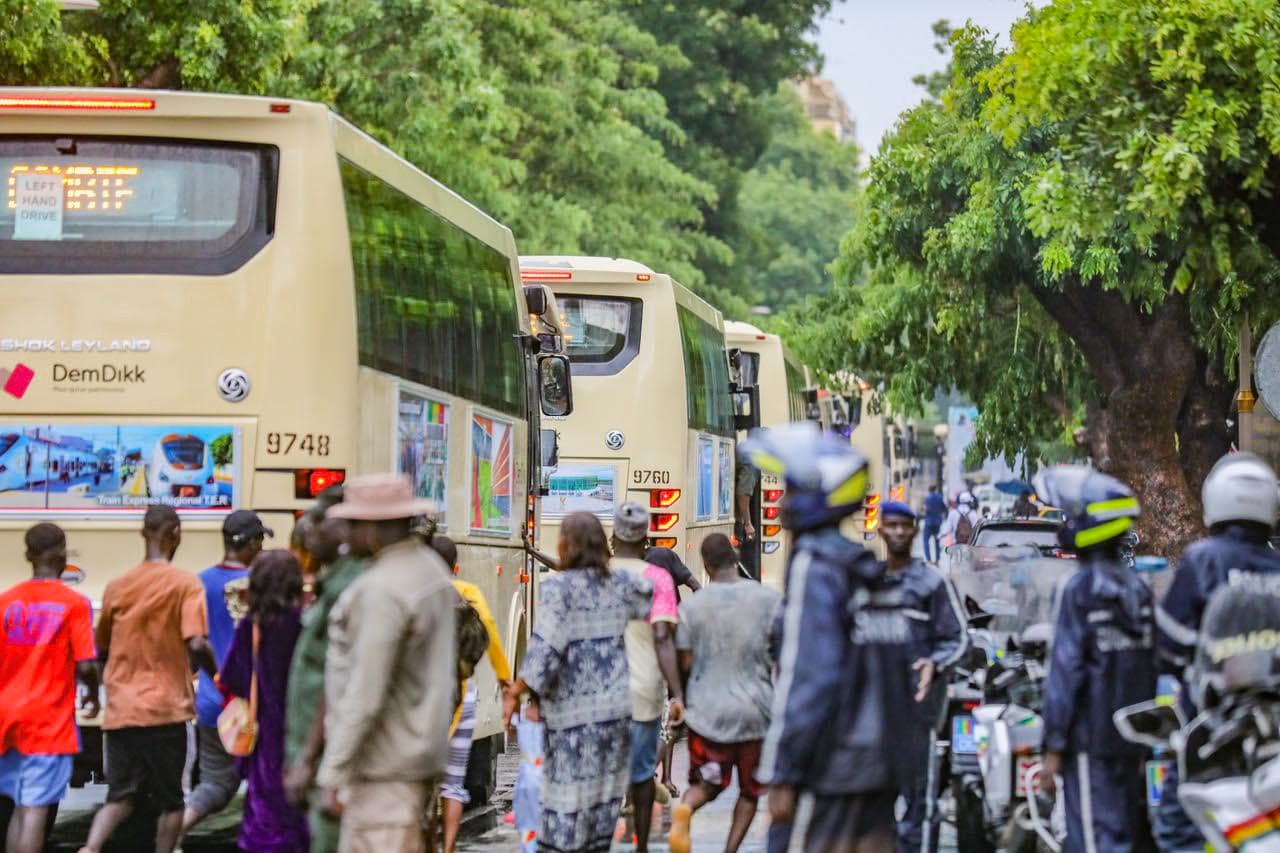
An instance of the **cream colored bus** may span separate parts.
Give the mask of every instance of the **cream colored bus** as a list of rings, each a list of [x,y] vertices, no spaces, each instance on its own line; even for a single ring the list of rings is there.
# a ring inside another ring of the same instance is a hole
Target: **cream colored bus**
[[[767,428],[806,419],[806,392],[809,383],[807,370],[776,334],[766,333],[747,322],[725,321],[725,340],[731,351],[738,350],[739,359],[748,358],[752,361],[750,368],[758,388],[759,426]],[[744,564],[764,582],[779,589],[783,588],[787,554],[786,541],[780,518],[780,503],[785,489],[779,475],[762,472],[758,489],[752,503],[753,524],[758,534],[754,541],[744,539],[740,544]]]
[[[569,417],[545,422],[559,433],[559,462],[548,478],[543,508],[544,541],[555,542],[560,518],[573,511],[592,511],[610,526],[615,507],[625,499],[635,500],[650,508],[650,544],[672,548],[696,571],[701,567],[699,544],[711,531],[732,534],[735,433],[723,323],[720,313],[671,278],[634,261],[591,257],[522,257],[520,264],[525,283],[547,283],[555,292],[574,376],[575,412]]]
[[[107,582],[141,560],[140,519],[148,504],[169,503],[182,514],[184,538],[175,562],[194,573],[221,559],[221,519],[237,506],[256,509],[277,534],[268,547],[286,547],[293,519],[322,489],[355,473],[394,470],[410,473],[420,494],[438,502],[438,523],[460,544],[462,575],[483,588],[513,659],[520,656],[532,598],[521,534],[535,530],[541,388],[552,412],[568,405],[567,361],[542,353],[529,316],[542,310],[554,318],[546,288],[522,288],[511,231],[319,104],[249,97],[128,90],[0,89],[0,171],[7,193],[0,215],[0,547],[5,587],[25,576],[20,538],[29,524],[48,520],[64,526],[84,592],[97,601]],[[499,734],[499,705],[494,673],[484,664],[477,735]]]

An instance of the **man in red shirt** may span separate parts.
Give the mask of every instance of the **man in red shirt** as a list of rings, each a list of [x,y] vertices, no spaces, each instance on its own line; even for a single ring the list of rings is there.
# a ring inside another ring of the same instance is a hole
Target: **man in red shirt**
[[[25,532],[26,559],[32,564],[34,577],[0,594],[0,617],[4,625],[0,637],[0,795],[14,800],[16,810],[8,828],[6,849],[18,853],[37,853],[42,850],[48,809],[62,800],[71,775],[73,757],[81,748],[75,721],[76,678],[88,688],[82,705],[91,715],[98,712],[98,682],[90,600],[61,583],[60,577],[66,566],[67,550],[64,532],[56,525],[41,522]]]

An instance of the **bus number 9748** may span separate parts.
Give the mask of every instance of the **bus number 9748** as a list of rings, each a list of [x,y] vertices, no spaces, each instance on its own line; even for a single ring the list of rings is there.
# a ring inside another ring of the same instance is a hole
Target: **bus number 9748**
[[[287,454],[295,450],[300,453],[316,456],[329,456],[330,435],[305,433],[306,434],[268,432],[266,436],[266,452],[271,455]]]
[[[637,469],[632,473],[633,484],[640,485],[648,484],[661,485],[668,485],[671,481],[670,471],[650,469]]]

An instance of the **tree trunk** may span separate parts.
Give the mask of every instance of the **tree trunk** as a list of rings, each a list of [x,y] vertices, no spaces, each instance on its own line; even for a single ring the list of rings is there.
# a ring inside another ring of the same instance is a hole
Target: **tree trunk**
[[[1172,295],[1147,314],[1117,293],[1070,280],[1059,290],[1032,288],[1036,297],[1067,334],[1077,342],[1102,395],[1087,405],[1087,436],[1095,466],[1131,486],[1143,507],[1138,527],[1143,551],[1175,557],[1202,532],[1198,497],[1188,480],[1187,469],[1199,470],[1213,446],[1212,394],[1203,393],[1205,366],[1195,345],[1189,308],[1183,295]],[[1178,440],[1183,429],[1192,443]]]

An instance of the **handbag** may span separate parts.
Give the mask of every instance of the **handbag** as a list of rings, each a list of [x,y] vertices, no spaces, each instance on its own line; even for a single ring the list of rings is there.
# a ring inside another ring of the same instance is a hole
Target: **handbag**
[[[256,665],[259,643],[259,625],[255,622],[252,629],[252,650],[250,695],[247,701],[240,697],[232,697],[218,716],[217,727],[221,743],[228,754],[235,757],[246,757],[252,754],[255,748],[258,734],[257,716],[258,688]]]

